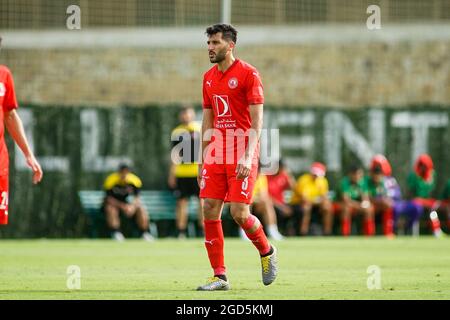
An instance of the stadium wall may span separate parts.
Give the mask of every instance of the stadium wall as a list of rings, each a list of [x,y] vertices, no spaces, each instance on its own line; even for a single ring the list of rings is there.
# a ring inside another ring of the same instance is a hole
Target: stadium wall
[[[298,107],[322,106],[343,108],[382,107],[387,106],[400,107],[428,104],[450,106],[450,25],[443,23],[439,24],[383,25],[381,30],[369,31],[364,22],[360,24],[317,25],[262,27],[239,27],[239,37],[236,52],[237,56],[252,63],[260,70],[265,87],[266,104],[279,107],[287,106]],[[203,27],[186,28],[108,29],[71,31],[2,31],[3,42],[0,62],[9,66],[15,77],[19,102],[45,105],[74,105],[116,107],[125,105],[142,106],[150,104],[200,103],[202,75],[210,66],[207,56]]]
[[[179,105],[151,105],[139,108],[133,107],[112,108],[23,105],[19,110],[29,138],[45,172],[43,183],[36,186],[31,186],[31,174],[25,164],[23,157],[8,139],[10,154],[10,225],[0,227],[0,237],[78,237],[87,236],[86,218],[81,209],[77,192],[84,189],[101,189],[103,178],[122,161],[130,162],[137,174],[142,177],[145,189],[166,189],[171,144],[170,132],[176,124]],[[366,166],[374,153],[385,153],[392,163],[394,174],[403,187],[414,158],[421,152],[429,152],[434,159],[438,180],[435,196],[439,195],[445,182],[450,176],[450,143],[449,108],[435,105],[424,105],[407,108],[381,108],[339,109],[322,107],[298,108],[275,107],[268,105],[265,114],[265,128],[279,129],[279,139],[270,140],[271,144],[280,147],[281,153],[296,176],[305,170],[315,160],[323,161],[328,166],[331,188],[335,190],[338,180],[349,165],[356,161]]]

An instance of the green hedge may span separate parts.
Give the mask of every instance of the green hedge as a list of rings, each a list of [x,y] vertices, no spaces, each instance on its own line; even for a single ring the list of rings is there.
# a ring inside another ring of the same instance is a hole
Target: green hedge
[[[126,157],[132,162],[134,170],[143,180],[145,189],[167,189],[166,179],[169,162],[171,129],[177,124],[178,106],[150,106],[143,108],[124,107],[116,109],[43,106],[30,105],[21,107],[21,112],[28,134],[33,136],[35,153],[41,159],[45,172],[44,179],[39,186],[31,186],[31,173],[22,167],[11,140],[7,138],[10,154],[10,225],[0,227],[0,237],[82,237],[87,235],[86,220],[80,207],[77,191],[81,189],[100,189],[105,176],[114,169],[120,157]],[[383,150],[393,164],[394,174],[403,185],[411,166],[414,150],[428,144],[428,150],[434,159],[438,178],[437,195],[450,175],[450,131],[449,127],[450,109],[438,106],[423,106],[404,109],[387,108],[350,110],[321,108],[301,109],[266,107],[265,126],[280,128],[282,154],[293,166],[292,170],[297,174],[305,170],[312,160],[326,161],[330,168],[329,176],[332,188],[350,163],[357,161],[365,164],[370,153],[364,151],[365,146],[374,151]],[[351,147],[359,144],[362,151],[356,152]],[[341,140],[342,146],[334,145]],[[426,132],[429,137],[423,142]],[[416,126],[413,131],[409,125]]]

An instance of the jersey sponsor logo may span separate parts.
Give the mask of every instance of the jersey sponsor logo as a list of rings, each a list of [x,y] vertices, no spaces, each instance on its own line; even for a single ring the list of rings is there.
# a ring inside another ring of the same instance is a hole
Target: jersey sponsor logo
[[[205,82],[207,83],[206,84],[210,87],[211,87],[212,81],[213,80],[209,80]]]
[[[0,97],[1,97],[5,96],[6,92],[6,88],[3,82],[0,82]]]
[[[234,77],[230,79],[229,78],[228,85],[230,89],[234,89],[238,86],[238,82],[237,78]]]
[[[227,95],[214,95],[213,98],[216,109],[217,117],[230,117],[232,116],[231,109],[229,104],[229,100]]]

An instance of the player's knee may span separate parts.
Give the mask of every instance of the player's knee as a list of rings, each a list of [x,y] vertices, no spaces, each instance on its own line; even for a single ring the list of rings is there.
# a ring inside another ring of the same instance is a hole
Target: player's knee
[[[207,199],[206,198],[203,204],[203,215],[205,219],[211,220],[218,219],[218,218],[220,215],[220,206],[215,202],[211,200]]]
[[[232,216],[234,220],[237,224],[242,225],[247,221],[249,215],[248,208],[244,207],[238,207],[234,206],[236,207],[232,207],[230,211]]]

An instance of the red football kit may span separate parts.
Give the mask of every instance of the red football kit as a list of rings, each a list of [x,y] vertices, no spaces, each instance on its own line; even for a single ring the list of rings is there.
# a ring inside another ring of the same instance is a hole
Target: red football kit
[[[247,178],[238,180],[235,172],[239,159],[243,156],[248,143],[248,131],[251,127],[251,121],[249,105],[264,104],[263,87],[258,71],[251,65],[237,58],[225,72],[221,72],[216,65],[204,74],[203,85],[203,108],[213,109],[214,121],[212,139],[209,146],[209,151],[204,160],[200,189],[200,198],[208,198],[219,199],[229,202],[251,203],[254,185],[257,177],[259,152],[259,143],[256,148],[252,163],[251,172]]]
[[[1,108],[0,115],[0,225],[4,225],[8,223],[8,185],[9,163],[9,159],[7,147],[4,138],[4,119],[5,113],[18,107],[17,101],[15,95],[13,79],[10,71],[6,66],[0,65],[0,104]]]

